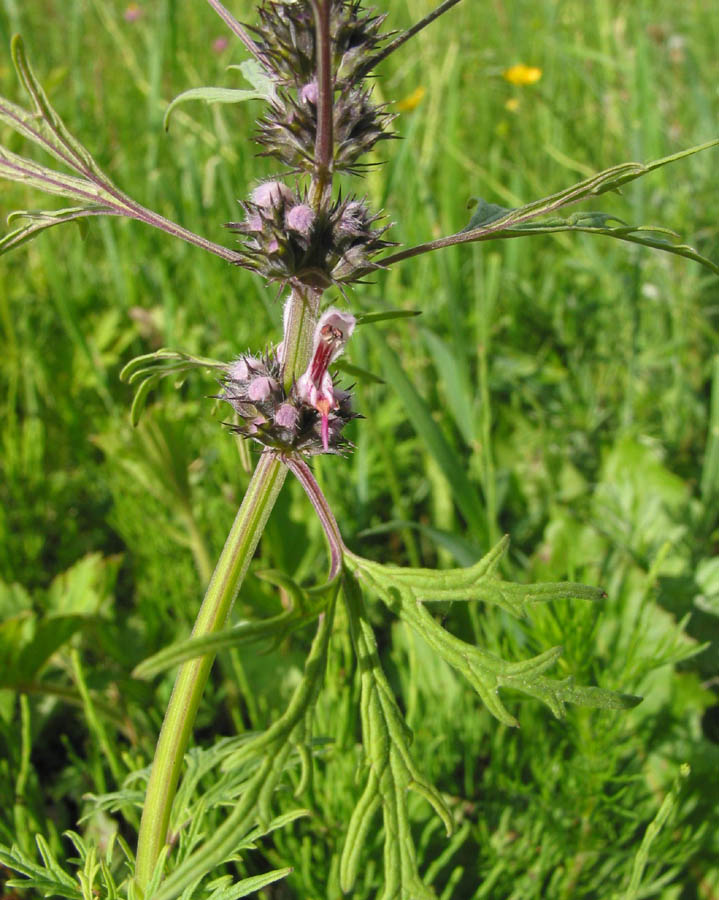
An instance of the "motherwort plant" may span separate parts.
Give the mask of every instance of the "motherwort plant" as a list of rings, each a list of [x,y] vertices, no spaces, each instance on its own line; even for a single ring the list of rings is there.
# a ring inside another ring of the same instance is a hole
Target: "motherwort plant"
[[[0,147],[0,175],[73,201],[66,209],[12,213],[21,224],[0,241],[0,250],[7,251],[59,223],[103,214],[139,220],[251,271],[275,286],[283,301],[282,334],[274,342],[224,363],[163,349],[128,363],[122,376],[138,387],[131,415],[136,422],[152,388],[161,378],[197,368],[213,371],[220,383],[218,397],[235,418],[230,430],[261,447],[261,455],[202,602],[191,638],[145,662],[138,675],[182,662],[162,726],[142,808],[135,864],[126,888],[132,898],[194,896],[200,882],[264,832],[292,822],[292,814],[272,819],[274,798],[290,760],[299,755],[302,773],[295,795],[302,797],[311,781],[313,712],[320,691],[338,602],[343,604],[356,658],[365,764],[353,814],[346,823],[338,879],[342,891],[351,891],[363,860],[363,846],[377,818],[382,817],[384,849],[383,899],[434,897],[418,870],[408,815],[408,789],[427,799],[451,834],[454,819],[442,795],[419,771],[410,752],[411,735],[381,665],[366,605],[369,598],[379,599],[467,681],[499,722],[517,724],[499,695],[506,686],[543,701],[559,718],[567,702],[619,710],[636,704],[638,698],[547,676],[562,651],[557,646],[522,661],[508,661],[448,632],[431,612],[433,602],[448,601],[494,604],[514,616],[522,616],[528,605],[562,598],[601,599],[600,589],[571,583],[519,585],[500,580],[498,566],[507,544],[503,540],[470,568],[438,570],[391,567],[358,556],[346,548],[331,509],[307,462],[311,456],[351,452],[343,427],[356,416],[351,390],[338,384],[333,366],[361,323],[401,313],[356,317],[351,311],[354,286],[413,256],[458,244],[568,231],[602,235],[665,250],[719,269],[689,246],[673,243],[662,230],[629,225],[597,212],[560,216],[562,208],[618,187],[710,144],[646,164],[625,162],[550,196],[510,210],[480,201],[468,225],[456,234],[404,249],[393,247],[382,210],[373,209],[363,193],[340,193],[335,176],[360,176],[377,143],[392,137],[392,108],[375,103],[370,80],[378,64],[460,0],[447,0],[405,33],[386,32],[385,14],[363,8],[358,0],[262,0],[254,24],[242,26],[218,0],[206,0],[250,55],[244,67],[255,91],[238,91],[236,100],[261,97],[267,104],[255,134],[262,153],[277,162],[277,175],[251,188],[238,220],[228,224],[232,246],[218,245],[143,207],[114,184],[58,117],[33,73],[19,36],[12,43],[12,59],[31,103],[27,109],[0,97],[0,123],[55,158],[54,168]],[[300,681],[284,714],[266,730],[235,746],[222,762],[225,772],[240,773],[227,791],[234,804],[217,829],[202,842],[187,842],[178,857],[168,838],[191,826],[174,818],[173,804],[198,705],[217,649],[259,637],[278,637],[315,619],[318,627]],[[327,583],[308,589],[293,584],[294,607],[272,621],[254,623],[252,632],[226,628],[229,613],[288,470],[299,480],[325,531],[331,557]],[[17,851],[3,851],[3,862],[35,885],[39,876]],[[287,868],[232,887],[234,898],[284,876]],[[175,100],[194,99],[217,100],[219,88],[193,89]],[[107,896],[117,896],[112,874],[106,866],[100,873]]]

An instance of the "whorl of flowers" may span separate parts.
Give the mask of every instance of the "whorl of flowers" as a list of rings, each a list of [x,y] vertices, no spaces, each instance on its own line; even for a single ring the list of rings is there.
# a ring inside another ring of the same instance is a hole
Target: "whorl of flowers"
[[[256,36],[258,47],[271,67],[276,89],[275,96],[266,115],[260,122],[257,140],[264,148],[263,155],[272,155],[293,171],[303,172],[312,170],[317,120],[317,66],[314,16],[309,3],[268,0],[259,8],[260,26],[252,29]],[[389,137],[385,130],[394,117],[371,101],[371,90],[362,86],[361,66],[387,36],[379,32],[386,16],[363,11],[358,0],[332,0],[330,8],[331,56],[335,95],[333,105],[334,171],[356,172],[357,159],[370,151],[378,140]]]
[[[281,86],[298,89],[312,80],[316,71],[314,17],[309,3],[266,0],[258,8],[260,26],[247,26],[253,33],[259,49],[273,67],[276,81]],[[336,87],[344,89],[353,83],[361,66],[389,35],[380,32],[387,15],[362,10],[360,0],[332,0],[330,12],[330,30],[332,42],[332,66],[336,76]]]
[[[236,432],[261,444],[285,453],[298,452],[308,455],[323,453],[341,454],[352,447],[342,436],[342,431],[347,422],[357,416],[352,410],[349,392],[337,388],[328,367],[342,352],[355,327],[353,315],[331,308],[320,317],[314,333],[312,358],[306,370],[287,392],[282,377],[282,347],[270,350],[262,357],[242,356],[227,367],[223,380],[224,389],[220,397],[231,405],[241,419],[241,424],[232,427]]]
[[[250,200],[241,204],[245,214],[244,221],[229,223],[227,227],[245,237],[243,248],[243,265],[256,271],[269,281],[305,285],[319,290],[355,281],[363,274],[377,267],[371,256],[391,244],[381,238],[387,227],[374,227],[380,216],[372,214],[365,203],[354,198],[340,199],[317,212],[310,206],[307,196],[297,193],[278,180],[261,184],[252,194]]]
[[[257,272],[270,281],[317,290],[356,281],[377,266],[372,257],[390,244],[381,238],[386,228],[376,224],[380,216],[371,212],[363,201],[353,197],[333,200],[325,194],[309,203],[308,195],[275,179],[260,185],[242,205],[244,220],[227,225],[243,237],[238,263]],[[260,25],[248,28],[253,32],[258,52],[276,87],[265,116],[260,120],[257,138],[263,154],[273,156],[299,178],[315,174],[319,96],[315,23],[310,2],[266,0],[259,9]],[[330,0],[331,106],[332,110],[331,171],[358,173],[359,158],[371,150],[379,139],[391,136],[385,132],[392,116],[372,101],[370,88],[363,84],[367,63],[386,36],[380,32],[385,16],[363,11],[358,0]]]

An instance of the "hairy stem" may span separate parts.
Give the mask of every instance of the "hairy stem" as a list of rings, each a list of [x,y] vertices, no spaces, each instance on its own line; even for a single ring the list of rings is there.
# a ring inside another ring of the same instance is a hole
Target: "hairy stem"
[[[219,0],[207,0],[208,3],[220,17],[234,34],[238,37],[245,47],[263,66],[268,72],[272,72],[272,68],[269,62],[241,23],[237,21]]]
[[[178,674],[159,737],[147,790],[138,839],[136,874],[137,885],[142,892],[149,882],[160,853],[166,841],[172,803],[175,795],[183,758],[192,730],[197,710],[215,655],[211,653],[183,664]],[[265,450],[255,471],[211,579],[192,633],[193,637],[213,634],[224,626],[286,474],[286,469],[274,452]],[[316,292],[294,290],[289,300],[284,329],[285,373],[290,382],[307,366],[311,352],[312,334],[317,316],[320,294]]]
[[[284,388],[289,393],[293,383],[302,373],[310,359],[312,347],[312,336],[318,317],[321,292],[305,288],[294,287],[285,307],[284,338],[282,361]]]
[[[338,573],[341,567],[345,547],[335,517],[310,468],[304,460],[296,457],[289,457],[284,459],[285,465],[290,469],[300,482],[314,508],[323,527],[330,551],[330,565],[329,580],[333,579]]]

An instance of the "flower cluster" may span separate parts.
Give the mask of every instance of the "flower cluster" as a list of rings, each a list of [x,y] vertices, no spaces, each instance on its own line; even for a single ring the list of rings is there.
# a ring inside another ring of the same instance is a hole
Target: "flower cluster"
[[[294,171],[309,172],[313,169],[318,97],[315,25],[310,3],[268,1],[259,8],[260,26],[254,29],[259,49],[271,67],[277,91],[265,118],[261,121],[258,139],[266,155],[272,155]],[[356,160],[371,149],[379,139],[389,137],[385,130],[393,117],[382,107],[372,103],[370,90],[362,86],[363,66],[385,36],[379,32],[385,16],[362,12],[358,0],[332,0],[330,10],[331,62],[336,96],[333,103],[334,167],[336,171],[356,172]]]
[[[350,392],[337,389],[328,367],[342,352],[355,327],[355,318],[332,307],[322,315],[315,329],[312,358],[306,370],[288,391],[284,387],[282,373],[282,347],[269,351],[263,357],[243,356],[230,364],[223,379],[224,390],[220,398],[228,402],[243,421],[232,429],[264,445],[286,453],[299,452],[308,455],[323,453],[341,454],[352,446],[341,436],[345,423],[358,416],[352,411]]]
[[[244,220],[227,224],[230,229],[243,236],[238,263],[273,281],[320,290],[357,281],[377,266],[372,257],[390,244],[381,238],[387,227],[377,227],[378,216],[356,197],[332,200],[327,194],[308,202],[308,196],[275,179],[260,185],[243,204]],[[266,0],[260,8],[260,25],[252,29],[259,54],[276,87],[266,115],[260,120],[257,138],[265,155],[273,156],[298,176],[315,174],[319,95],[315,22],[310,3],[286,0]],[[363,12],[357,0],[330,0],[330,18],[332,138],[331,171],[357,173],[359,158],[371,150],[379,139],[390,137],[386,129],[393,117],[372,101],[371,90],[362,83],[372,54],[386,36],[380,30],[385,17]]]
[[[240,222],[229,223],[227,227],[245,236],[243,251],[243,265],[256,271],[270,281],[304,285],[320,290],[354,281],[378,265],[372,261],[372,255],[391,244],[381,238],[387,227],[374,227],[380,216],[372,214],[365,203],[356,199],[339,200],[317,213],[309,204],[307,198],[292,190],[281,181],[269,181],[258,186],[249,200],[241,204],[246,218]]]

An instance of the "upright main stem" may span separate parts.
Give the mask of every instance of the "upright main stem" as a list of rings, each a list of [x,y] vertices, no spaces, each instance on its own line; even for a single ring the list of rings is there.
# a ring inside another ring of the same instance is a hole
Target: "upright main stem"
[[[214,658],[214,653],[184,663],[178,674],[159,737],[147,790],[138,839],[135,879],[139,893],[144,894],[166,841],[172,807],[184,754],[190,738],[197,710]],[[286,469],[274,452],[266,450],[260,459],[211,579],[193,630],[194,637],[211,634],[224,626],[270,513],[284,481]],[[332,190],[334,74],[332,70],[330,24],[330,0],[311,0],[315,24],[318,94],[318,118],[313,176],[310,188],[311,203],[319,210]],[[295,284],[290,295],[284,325],[283,377],[286,390],[308,365],[322,291]],[[220,2],[210,0],[212,6],[220,10]]]
[[[192,731],[198,706],[214,659],[214,653],[184,663],[177,676],[158,741],[144,804],[138,839],[136,870],[137,883],[142,891],[147,886],[162,848],[166,842],[171,810],[184,754]],[[274,503],[284,481],[286,470],[274,454],[264,452],[255,470],[209,584],[192,633],[196,637],[213,633],[224,626]]]
[[[213,653],[182,664],[176,680],[159,737],[146,794],[138,838],[135,883],[143,893],[151,878],[161,851],[166,842],[171,812],[183,759],[191,734],[200,700],[214,659]],[[195,638],[211,634],[224,626],[286,475],[286,468],[273,452],[265,451],[260,458],[210,581],[192,633]],[[291,294],[285,324],[285,365],[290,382],[307,366],[319,301],[319,295],[308,296],[297,290]]]

